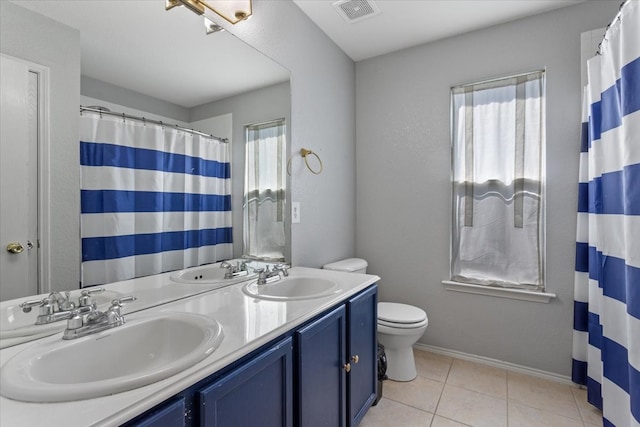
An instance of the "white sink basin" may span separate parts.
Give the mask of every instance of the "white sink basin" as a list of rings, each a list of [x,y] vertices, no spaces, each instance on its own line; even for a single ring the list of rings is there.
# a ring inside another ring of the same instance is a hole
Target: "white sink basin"
[[[35,299],[47,297],[42,295],[34,298],[27,298],[8,301],[4,303],[0,306],[0,340],[37,335],[42,336],[50,335],[56,332],[63,330],[66,326],[66,322],[62,321],[41,325],[34,325],[39,312],[38,307],[34,307],[29,313],[24,313],[19,306],[19,304],[29,299]],[[112,300],[124,296],[118,292],[108,291],[106,290],[101,293],[91,294],[90,298],[98,303],[98,308],[102,310],[106,309]],[[70,297],[71,301],[77,302],[80,292],[79,290],[72,291]]]
[[[13,356],[2,368],[0,378],[0,392],[5,397],[26,402],[57,402],[79,400],[103,396],[138,388],[169,377],[192,366],[214,352],[223,339],[222,327],[218,322],[204,316],[186,313],[163,313],[143,316],[130,320],[124,325],[78,339],[66,341],[59,336],[45,338]]]
[[[190,268],[179,271],[171,275],[170,278],[173,282],[208,285],[229,285],[249,280],[257,276],[255,273],[250,273],[227,279],[224,277],[227,270],[220,267],[220,263],[213,264]]]
[[[252,281],[243,287],[243,291],[249,296],[261,299],[281,301],[309,299],[324,297],[337,293],[340,291],[336,282],[324,278],[301,276],[289,276],[273,282],[258,286],[257,281]]]

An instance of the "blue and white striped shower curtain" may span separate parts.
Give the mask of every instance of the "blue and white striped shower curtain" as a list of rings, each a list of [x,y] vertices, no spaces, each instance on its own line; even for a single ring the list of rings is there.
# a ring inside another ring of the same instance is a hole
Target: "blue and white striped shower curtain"
[[[150,123],[83,111],[80,120],[82,286],[108,283],[232,258],[232,228],[230,166],[230,145],[212,138]]]
[[[626,2],[606,32],[600,54],[588,62],[588,83],[584,98],[580,167],[574,310],[573,381],[587,386],[589,402],[603,410],[604,426],[640,426],[640,5],[637,0]]]

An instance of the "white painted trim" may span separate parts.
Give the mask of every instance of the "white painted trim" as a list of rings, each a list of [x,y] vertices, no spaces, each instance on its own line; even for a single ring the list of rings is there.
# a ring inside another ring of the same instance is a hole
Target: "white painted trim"
[[[442,283],[446,290],[452,291],[476,294],[498,297],[521,300],[542,303],[549,303],[551,299],[557,297],[555,293],[537,292],[518,289],[497,287],[479,285],[443,280]]]
[[[38,198],[39,208],[38,217],[38,239],[40,244],[38,258],[38,294],[51,292],[50,273],[51,269],[50,258],[51,251],[50,236],[50,205],[51,201],[50,192],[50,89],[50,68],[46,66],[1,53],[0,56],[25,64],[30,71],[38,74],[38,102],[39,106],[38,117]]]
[[[39,293],[51,293],[51,284],[50,279],[51,265],[50,260],[51,250],[50,225],[50,212],[51,198],[50,175],[51,168],[50,161],[50,68],[32,63],[31,68],[39,74],[39,122],[38,155],[39,181],[38,185],[39,209],[38,219],[39,223],[39,242],[40,246],[39,261]]]
[[[413,347],[415,350],[426,351],[458,359],[469,361],[510,371],[528,375],[542,379],[549,380],[576,387],[580,386],[572,382],[569,376],[562,375],[529,367],[515,364],[508,362],[486,357],[443,348],[420,343],[416,343]]]

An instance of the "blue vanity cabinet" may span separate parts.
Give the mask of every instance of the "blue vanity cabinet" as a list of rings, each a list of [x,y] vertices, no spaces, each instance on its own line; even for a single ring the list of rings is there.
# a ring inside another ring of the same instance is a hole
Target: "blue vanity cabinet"
[[[375,400],[377,395],[377,286],[374,286],[355,296],[347,301],[347,323],[348,361],[351,367],[350,371],[347,375],[347,400],[349,427],[358,425]]]
[[[377,286],[373,286],[351,298],[341,305],[296,331],[295,336],[296,358],[296,425],[307,427],[320,426],[351,427],[358,425],[376,398],[377,384],[377,340],[376,335],[377,321]]]
[[[261,353],[254,358],[205,387],[197,392],[200,410],[200,426],[205,427],[250,426],[271,426],[292,427],[293,421],[292,390],[293,392],[292,339],[289,337]]]
[[[219,371],[203,379],[164,402],[126,423],[126,427],[197,427],[261,426],[276,427],[353,427],[359,424],[362,418],[375,399],[377,383],[377,351],[376,328],[377,286],[373,285],[366,289],[301,325],[286,332],[278,338]]]
[[[346,400],[346,370],[343,366],[346,358],[346,307],[342,305],[296,331],[296,375],[297,425],[307,427],[321,426],[344,427],[346,418],[345,414]]]

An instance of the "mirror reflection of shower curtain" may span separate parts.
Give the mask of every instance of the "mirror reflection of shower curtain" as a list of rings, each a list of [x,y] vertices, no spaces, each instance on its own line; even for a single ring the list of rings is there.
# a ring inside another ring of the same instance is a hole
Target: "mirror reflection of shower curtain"
[[[285,149],[286,145],[285,126],[284,118],[270,122],[246,126],[245,166],[245,183],[243,208],[244,216],[244,255],[253,258],[277,261],[284,261],[285,239],[285,200],[286,180]]]
[[[101,284],[164,272],[214,262],[232,257],[232,229],[230,167],[230,145],[212,138],[153,124],[84,111],[80,119],[82,277],[82,286]]]

